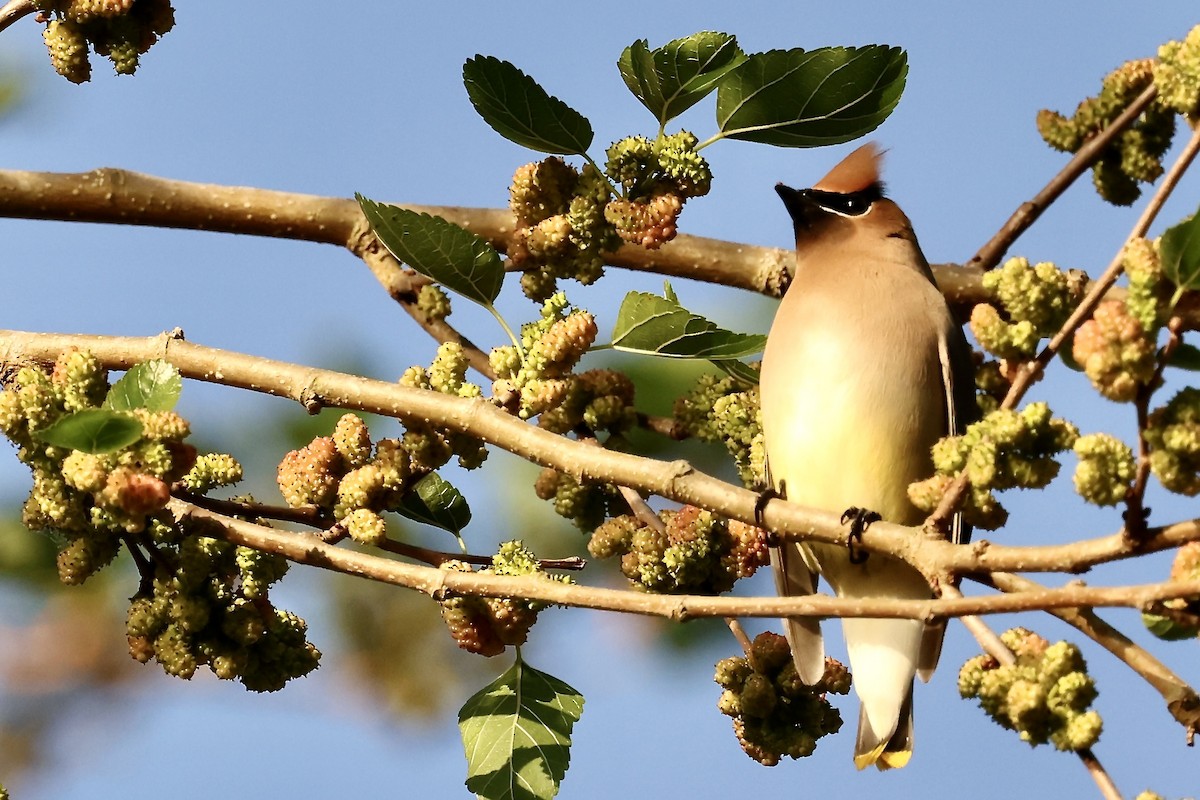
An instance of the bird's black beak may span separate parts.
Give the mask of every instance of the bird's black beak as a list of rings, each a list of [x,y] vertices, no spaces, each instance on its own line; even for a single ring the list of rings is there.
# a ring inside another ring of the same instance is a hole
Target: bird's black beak
[[[820,214],[820,206],[812,201],[808,190],[797,190],[778,182],[775,188],[792,220],[798,234],[803,230],[810,228],[815,220]]]

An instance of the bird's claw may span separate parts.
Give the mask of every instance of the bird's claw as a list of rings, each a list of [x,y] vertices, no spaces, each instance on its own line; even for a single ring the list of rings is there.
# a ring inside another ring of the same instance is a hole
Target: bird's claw
[[[761,491],[756,500],[754,508],[754,518],[756,526],[760,528],[765,528],[764,518],[765,508],[768,502],[773,499],[785,499],[785,485],[783,481],[780,481],[779,488],[769,487]]]
[[[851,507],[846,510],[841,517],[841,524],[850,524],[850,530],[848,536],[847,545],[849,553],[849,560],[851,564],[862,564],[868,559],[869,553],[856,548],[856,543],[861,544],[865,530],[873,523],[882,519],[881,515],[871,510],[855,507]]]

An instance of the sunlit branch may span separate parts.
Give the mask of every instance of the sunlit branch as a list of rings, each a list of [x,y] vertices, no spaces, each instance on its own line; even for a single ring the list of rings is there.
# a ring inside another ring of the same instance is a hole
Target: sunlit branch
[[[598,482],[611,483],[713,511],[753,525],[760,495],[698,471],[685,461],[663,461],[586,445],[521,421],[484,400],[454,397],[436,392],[191,344],[174,333],[148,338],[116,337],[0,331],[0,363],[49,362],[71,347],[89,350],[109,369],[123,369],[160,357],[170,362],[187,378],[265,393],[294,400],[434,424],[476,437],[539,465]],[[1090,566],[1175,547],[1200,539],[1200,519],[1148,529],[1145,537],[1134,542],[1122,532],[1058,545],[1006,546],[979,540],[966,547],[916,533],[920,530],[880,521],[871,526],[862,539],[864,548],[902,558],[930,577],[987,572],[1082,572]],[[812,540],[847,546],[847,533],[838,515],[773,498],[762,510],[763,522],[782,540]]]

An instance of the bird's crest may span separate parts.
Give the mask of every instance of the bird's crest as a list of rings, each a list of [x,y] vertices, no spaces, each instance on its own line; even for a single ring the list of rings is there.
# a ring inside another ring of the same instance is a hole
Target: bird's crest
[[[880,183],[880,169],[883,152],[874,142],[861,146],[848,155],[812,188],[817,190],[842,194],[851,194],[863,191]]]

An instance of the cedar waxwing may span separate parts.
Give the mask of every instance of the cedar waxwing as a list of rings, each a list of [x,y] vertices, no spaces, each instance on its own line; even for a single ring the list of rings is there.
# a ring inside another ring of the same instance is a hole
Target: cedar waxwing
[[[880,150],[870,143],[850,154],[810,190],[776,187],[795,225],[797,270],[770,329],[760,373],[761,416],[770,478],[777,493],[792,502],[853,517],[852,537],[874,518],[905,525],[921,524],[924,515],[907,499],[908,484],[933,475],[930,448],[943,435],[961,432],[976,409],[970,348],[938,288],[906,215],[884,195],[879,176]],[[904,767],[912,753],[912,687],[915,673],[928,680],[937,662],[944,628],[914,620],[847,618],[843,622],[854,686],[861,704],[854,760],[859,770],[873,763],[880,769]],[[812,594],[818,572],[840,597],[930,598],[932,589],[916,570],[897,559],[814,542],[786,544],[772,550],[772,566],[780,595]],[[818,621],[792,618],[784,623],[799,675],[809,685],[819,680],[824,670],[824,650]],[[954,540],[966,541],[966,531],[956,518]]]

